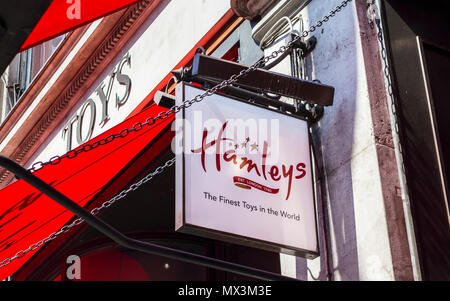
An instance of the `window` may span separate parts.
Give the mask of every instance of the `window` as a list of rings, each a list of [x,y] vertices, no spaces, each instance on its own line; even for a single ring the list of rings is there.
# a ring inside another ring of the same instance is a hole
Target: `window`
[[[25,51],[17,54],[5,71],[1,76],[0,87],[0,124],[4,120],[13,109],[32,82],[49,60],[52,55],[59,46],[66,35],[61,35],[61,36],[43,43]]]

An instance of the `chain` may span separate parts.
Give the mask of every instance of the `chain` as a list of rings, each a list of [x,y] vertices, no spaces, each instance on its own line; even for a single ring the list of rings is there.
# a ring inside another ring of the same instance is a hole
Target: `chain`
[[[172,115],[176,114],[182,110],[187,108],[222,89],[233,84],[240,78],[257,69],[262,67],[270,61],[286,51],[298,40],[302,37],[304,38],[328,21],[332,17],[353,0],[345,0],[328,14],[307,30],[304,30],[301,35],[296,37],[284,46],[273,52],[268,56],[261,59],[251,66],[234,75],[191,99],[185,101],[179,105],[175,105],[167,111],[161,113],[155,117],[149,117],[144,123],[138,122],[131,128],[121,130],[119,133],[110,135],[91,144],[86,144],[79,149],[70,151],[64,155],[52,157],[49,161],[45,162],[40,161],[33,164],[29,170],[33,172],[38,170],[47,165],[54,165],[59,164],[64,158],[72,159],[81,153],[90,151],[102,145],[110,143],[117,138],[125,138],[132,132],[137,132],[141,130],[146,126],[150,126],[155,125],[156,121],[165,119]],[[110,199],[104,202],[102,205],[91,210],[91,214],[96,215],[104,209],[109,207],[119,200],[124,198],[131,192],[136,190],[175,163],[175,158],[172,158],[163,165],[158,167],[152,172],[148,174],[139,181],[133,184],[127,189],[123,190]],[[23,257],[27,253],[38,249],[45,244],[55,239],[60,235],[85,222],[81,217],[74,220],[71,224],[63,226],[60,230],[51,234],[46,238],[36,243],[30,245],[28,249],[17,252],[13,257],[7,258],[0,263],[0,268],[9,264],[14,260]]]
[[[398,138],[400,136],[397,112],[395,98],[393,91],[392,80],[387,55],[387,51],[384,44],[383,31],[381,25],[381,19],[373,1],[369,1],[369,13],[373,14],[374,20],[370,19],[370,23],[373,28],[374,25],[376,26],[378,41],[379,41],[381,57],[383,62],[384,67],[383,72],[385,77],[385,81],[388,97],[389,95],[389,103],[394,121],[394,130]],[[403,154],[401,144],[398,140],[397,145],[400,157],[400,162],[401,172],[406,176],[405,166],[403,160]],[[406,177],[404,177],[404,178],[406,182]],[[405,185],[405,190],[407,187]]]
[[[137,190],[139,187],[148,182],[157,175],[162,173],[165,169],[171,166],[175,163],[175,158],[172,158],[163,165],[158,167],[152,172],[148,174],[139,181],[133,184],[127,189],[123,190],[107,201],[105,201],[102,205],[91,210],[91,215],[97,215],[101,211],[109,207],[119,200],[124,198],[131,192]],[[58,231],[51,234],[46,238],[40,241],[29,246],[28,249],[17,252],[14,256],[6,259],[0,262],[0,268],[1,268],[11,263],[13,260],[21,258],[27,253],[36,250],[45,244],[55,239],[60,235],[66,233],[75,227],[83,223],[85,219],[77,218],[70,224],[64,226]]]
[[[403,159],[403,153],[400,138],[398,118],[395,97],[393,91],[392,80],[387,53],[384,42],[383,32],[380,14],[375,0],[368,0],[368,10],[369,24],[372,28],[376,27],[381,56],[384,67],[383,71],[385,78],[385,82],[387,93],[389,97],[390,106],[394,127],[395,136],[393,134],[396,152],[396,158],[399,163],[399,171],[400,185],[402,189],[402,199],[406,204],[405,220],[407,227],[409,245],[411,253],[411,260],[413,264],[413,269],[414,277],[417,281],[421,279],[420,265],[417,258],[418,258],[415,240],[415,235],[413,227],[409,226],[413,224],[409,205],[409,200],[408,189],[405,166]]]

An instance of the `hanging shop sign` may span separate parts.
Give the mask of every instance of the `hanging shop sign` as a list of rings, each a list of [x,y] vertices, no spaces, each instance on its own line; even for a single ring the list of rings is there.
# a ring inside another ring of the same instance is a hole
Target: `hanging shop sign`
[[[174,125],[176,133],[172,148],[176,155],[176,230],[182,232],[309,258],[314,258],[318,256],[316,220],[308,129],[307,121],[273,110],[260,107],[238,99],[215,94],[184,110],[178,115]],[[182,83],[177,86],[177,104],[190,99],[203,92],[201,88]]]

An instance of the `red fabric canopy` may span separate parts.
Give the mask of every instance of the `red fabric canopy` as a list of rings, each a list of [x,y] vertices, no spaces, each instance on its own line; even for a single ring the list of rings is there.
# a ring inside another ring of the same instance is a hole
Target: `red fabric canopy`
[[[88,152],[84,152],[72,159],[64,159],[57,165],[49,165],[34,173],[40,178],[45,181],[82,206],[86,206],[90,201],[94,202],[106,185],[118,182],[117,174],[130,174],[130,170],[137,170],[141,169],[168,147],[173,136],[170,126],[173,116],[150,126],[146,126],[138,132],[132,132],[124,138],[117,138],[110,143],[101,146]],[[19,180],[0,191],[0,262],[15,255],[18,251],[25,250],[31,245],[47,237],[52,233],[57,231],[73,217],[72,213],[22,180]],[[130,118],[101,135],[86,143],[89,144],[117,133],[126,128],[131,128],[138,122],[144,122],[149,116],[156,116],[166,109],[153,105],[144,111]],[[0,268],[0,279],[4,279],[18,270],[36,252],[29,252],[24,257],[14,260],[8,265]],[[123,178],[120,182],[124,185]],[[123,187],[117,187],[118,191]]]
[[[49,7],[20,49],[22,51],[55,37],[88,23],[126,7],[143,0],[57,0],[53,0]]]

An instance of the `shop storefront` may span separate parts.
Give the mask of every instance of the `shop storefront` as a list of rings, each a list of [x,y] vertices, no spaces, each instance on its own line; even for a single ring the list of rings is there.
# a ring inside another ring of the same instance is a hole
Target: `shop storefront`
[[[9,157],[122,233],[133,239],[253,269],[303,280],[418,280],[429,277],[445,278],[445,271],[437,271],[425,258],[426,243],[420,243],[422,230],[414,222],[420,219],[409,206],[407,186],[399,163],[398,135],[391,125],[394,120],[385,83],[380,47],[380,41],[376,26],[367,17],[368,7],[366,1],[260,1],[257,6],[248,1],[223,1],[143,0],[61,36],[27,54],[30,62],[40,62],[29,66],[30,73],[19,96],[1,105],[0,154]],[[12,280],[237,280],[258,278],[200,264],[147,253],[121,246],[21,179],[2,168],[0,172],[0,263],[0,277]],[[213,58],[250,66],[272,54],[277,57],[261,66],[261,79],[248,75],[248,84],[230,83],[219,93],[197,97],[228,78],[226,67],[203,69],[198,66],[214,66]],[[27,60],[21,59],[18,71],[27,70]],[[245,130],[243,135],[232,136],[231,130]],[[248,133],[254,119],[257,134]],[[412,192],[409,196],[413,204],[418,196]],[[406,160],[406,172],[411,172],[410,162]],[[449,241],[441,231],[441,243]],[[267,76],[273,78],[257,87]],[[266,136],[260,138],[262,126]]]

